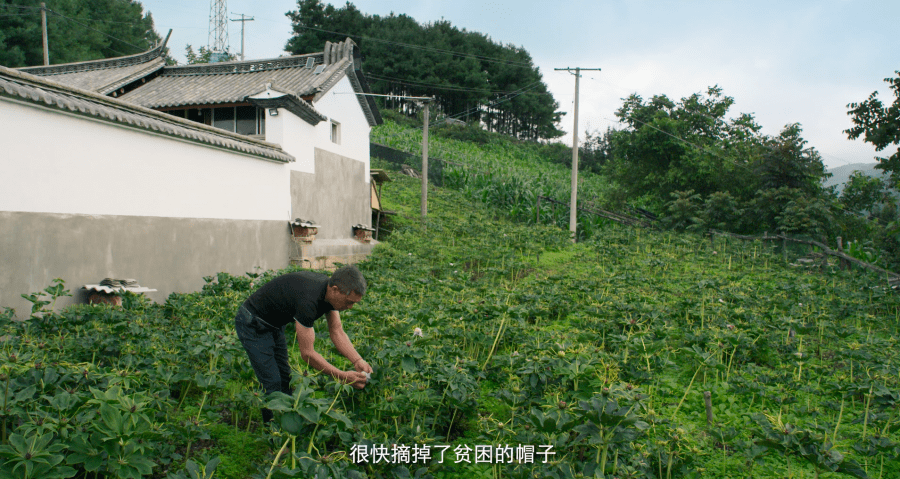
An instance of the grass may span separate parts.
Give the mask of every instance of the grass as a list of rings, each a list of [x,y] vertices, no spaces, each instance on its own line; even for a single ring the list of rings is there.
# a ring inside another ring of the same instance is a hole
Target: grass
[[[419,218],[418,181],[395,173],[382,192],[386,207],[399,213],[387,221],[382,242],[361,266],[370,284],[363,303],[341,314],[345,329],[375,372],[373,383],[361,391],[343,389],[303,365],[294,344],[289,354],[296,369],[295,398],[282,398],[280,416],[296,432],[296,455],[273,467],[274,446],[291,439],[259,424],[257,385],[231,325],[237,305],[275,271],[253,277],[217,275],[202,292],[172,295],[165,305],[138,304],[124,308],[79,306],[28,325],[3,322],[14,330],[0,346],[0,357],[16,359],[0,365],[18,431],[51,431],[38,417],[54,417],[63,398],[73,417],[93,410],[92,391],[129,380],[118,401],[142,395],[154,398],[144,411],[161,434],[147,434],[148,456],[176,458],[166,471],[158,466],[154,478],[185,467],[173,454],[187,450],[186,433],[193,434],[190,458],[201,462],[218,455],[217,478],[276,477],[386,477],[484,478],[569,477],[757,477],[842,477],[835,469],[875,478],[899,477],[900,413],[900,299],[876,277],[831,267],[810,269],[791,267],[777,250],[760,243],[715,243],[695,235],[609,227],[591,240],[572,245],[567,232],[553,225],[524,224],[460,191],[432,188],[426,229]],[[359,444],[476,446],[493,444],[552,445],[558,454],[545,464],[428,463],[416,466],[353,464],[348,452]],[[348,367],[330,345],[324,327],[318,327],[317,349],[337,365]],[[715,419],[707,425],[703,393],[710,391]],[[48,364],[60,376],[44,381]],[[140,371],[140,381],[122,371]]]

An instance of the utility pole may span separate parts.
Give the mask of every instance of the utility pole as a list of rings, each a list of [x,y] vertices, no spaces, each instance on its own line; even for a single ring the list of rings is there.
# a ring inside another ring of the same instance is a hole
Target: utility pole
[[[422,146],[422,167],[421,190],[421,217],[424,227],[427,216],[427,198],[428,176],[428,152],[429,114],[429,106],[430,100],[423,101],[424,109],[424,120]]]
[[[47,32],[46,9],[46,4],[42,1],[40,5],[41,11],[42,30],[43,50],[43,54],[44,66],[48,66],[49,64],[48,37]]]
[[[570,71],[574,70],[575,79],[574,118],[573,135],[572,158],[571,192],[570,203],[570,231],[572,235],[572,241],[576,242],[577,214],[577,198],[578,164],[578,120],[579,98],[579,82],[582,71],[600,71],[600,68],[556,68],[557,71]]]
[[[242,24],[241,29],[241,61],[244,61],[245,57],[244,56],[244,28],[245,22],[250,21],[254,21],[254,17],[247,17],[246,19],[244,14],[240,14],[242,19],[230,19],[235,22],[239,21]],[[236,15],[236,13],[232,13]]]
[[[422,143],[422,161],[421,184],[421,218],[424,226],[427,215],[427,205],[428,167],[428,148],[429,118],[429,108],[430,102],[434,101],[434,97],[420,97],[391,95],[364,93],[354,93],[357,95],[371,96],[412,100],[424,107],[424,115]]]

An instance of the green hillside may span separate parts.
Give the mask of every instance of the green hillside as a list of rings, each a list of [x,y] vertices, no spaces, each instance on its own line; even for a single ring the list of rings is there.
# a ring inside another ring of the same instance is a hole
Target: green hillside
[[[382,191],[385,208],[394,211],[381,232],[383,241],[360,267],[370,284],[362,303],[341,314],[346,332],[375,371],[369,386],[358,392],[308,368],[292,344],[295,394],[263,398],[232,326],[238,305],[279,271],[209,277],[202,292],[171,295],[163,305],[127,295],[123,307],[83,304],[56,311],[51,300],[65,292],[60,282],[35,295],[35,316],[21,323],[0,315],[0,384],[3,404],[0,433],[0,477],[305,478],[537,478],[602,477],[610,478],[739,477],[770,478],[851,477],[900,477],[900,299],[880,278],[832,265],[796,266],[801,251],[782,251],[762,242],[727,241],[598,222],[590,238],[575,245],[544,209],[538,221],[515,202],[522,181],[552,196],[555,178],[564,174],[531,145],[494,143],[484,147],[436,139],[441,157],[478,159],[482,168],[470,181],[454,183],[449,169],[442,188],[431,186],[426,224],[419,219],[419,181],[392,171]],[[351,366],[330,347],[325,326],[316,324],[321,353],[340,369]],[[275,427],[260,425],[259,407],[265,403],[277,413]]]

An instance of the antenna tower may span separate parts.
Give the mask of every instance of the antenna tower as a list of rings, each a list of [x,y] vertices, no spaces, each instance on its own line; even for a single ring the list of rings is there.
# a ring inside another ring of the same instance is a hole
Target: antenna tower
[[[211,53],[211,61],[221,61],[228,50],[229,46],[227,8],[227,0],[210,0],[209,32],[208,35],[208,48]]]

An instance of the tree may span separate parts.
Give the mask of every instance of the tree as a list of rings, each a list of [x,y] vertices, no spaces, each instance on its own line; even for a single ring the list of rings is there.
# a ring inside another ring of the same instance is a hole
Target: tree
[[[47,4],[47,28],[50,64],[55,64],[91,60],[136,54],[150,49],[162,39],[155,30],[151,13],[144,13],[141,3],[131,0],[45,0]],[[43,50],[40,0],[0,0],[0,64],[10,67],[34,66],[43,64]]]
[[[191,45],[187,43],[185,50],[185,55],[187,64],[197,64],[210,63],[212,52],[204,46],[199,47],[199,52],[195,53]],[[223,53],[225,56],[219,61],[232,61],[236,59],[238,55],[229,53],[227,51]]]
[[[326,41],[339,42],[350,36],[364,53],[363,66],[374,93],[401,96],[435,96],[433,116],[445,115],[522,139],[548,139],[563,136],[558,126],[562,114],[527,51],[521,47],[497,44],[481,33],[460,30],[444,20],[422,25],[407,15],[365,15],[349,2],[340,8],[323,4],[321,0],[298,0],[298,9],[287,13],[293,24],[294,34],[284,48],[293,54],[303,54],[320,50]],[[383,106],[410,115],[417,114],[419,106],[411,102],[379,99]]]
[[[886,191],[884,183],[880,178],[875,177],[871,177],[859,171],[854,171],[850,176],[841,194],[841,201],[847,209],[857,214],[874,213],[875,206],[883,200]]]
[[[879,152],[891,145],[900,145],[900,71],[894,71],[898,78],[884,78],[885,82],[889,83],[895,97],[893,104],[885,106],[874,91],[863,103],[852,103],[848,105],[850,115],[855,126],[845,131],[850,139],[856,139],[863,136],[865,142],[873,144]],[[889,183],[895,188],[900,186],[900,147],[897,152],[887,158],[875,157],[879,164],[875,167],[889,173]]]
[[[725,117],[734,99],[723,94],[720,88],[712,86],[703,94],[697,93],[676,102],[663,95],[657,95],[646,101],[638,95],[628,96],[616,114],[628,128],[607,133],[608,150],[606,170],[630,196],[645,196],[659,206],[666,203],[674,192],[691,190],[704,198],[717,191],[727,191],[737,198],[745,199],[753,193],[748,188],[750,159],[759,154],[762,141],[758,135],[759,127],[748,114],[727,122]]]
[[[806,148],[807,141],[802,138],[802,129],[799,124],[795,123],[786,126],[777,137],[768,140],[763,154],[753,166],[754,172],[758,182],[758,189],[764,190],[784,188],[797,189],[803,194],[809,196],[819,196],[823,191],[822,181],[831,176],[827,171],[818,152],[813,148]]]

